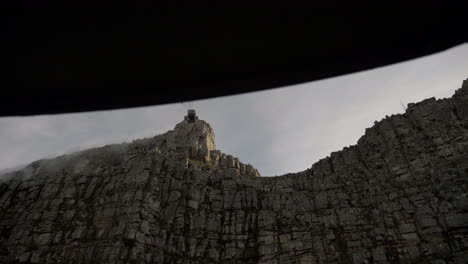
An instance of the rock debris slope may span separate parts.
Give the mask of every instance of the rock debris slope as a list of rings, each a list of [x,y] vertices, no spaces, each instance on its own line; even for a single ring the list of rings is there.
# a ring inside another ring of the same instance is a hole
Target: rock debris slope
[[[127,144],[106,146],[56,158],[34,162],[22,170],[10,174],[11,179],[0,184],[0,263],[292,263],[468,263],[468,79],[452,98],[439,100],[432,98],[409,106],[404,114],[394,115],[375,123],[355,145],[333,153],[303,172],[275,177],[260,177],[256,169],[216,150],[213,131],[205,121],[187,118],[167,133]]]

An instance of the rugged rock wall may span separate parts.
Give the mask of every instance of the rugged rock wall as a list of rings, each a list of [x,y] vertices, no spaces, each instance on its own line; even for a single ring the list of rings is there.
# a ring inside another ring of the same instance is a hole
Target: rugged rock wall
[[[12,179],[0,185],[0,263],[283,263],[467,263],[468,241],[468,80],[462,86],[451,99],[430,99],[409,106],[405,114],[384,118],[369,129],[356,145],[331,154],[304,172],[276,177],[258,177],[256,170],[214,149],[214,136],[208,124],[199,120],[192,124],[182,122],[174,130],[150,139],[139,140],[127,145],[113,145],[48,160],[41,160],[11,175]]]

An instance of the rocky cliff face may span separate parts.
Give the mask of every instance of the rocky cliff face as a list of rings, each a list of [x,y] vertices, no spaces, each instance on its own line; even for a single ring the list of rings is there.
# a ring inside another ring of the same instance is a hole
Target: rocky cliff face
[[[468,79],[452,98],[440,100],[430,99],[409,106],[406,113],[385,118],[369,129],[356,145],[331,154],[304,172],[276,177],[261,177],[252,166],[241,163],[238,159],[215,150],[213,129],[205,122],[185,120],[165,134],[124,145],[113,145],[32,163],[24,169],[10,174],[12,178],[0,184],[0,263],[342,263],[467,263],[468,243]]]

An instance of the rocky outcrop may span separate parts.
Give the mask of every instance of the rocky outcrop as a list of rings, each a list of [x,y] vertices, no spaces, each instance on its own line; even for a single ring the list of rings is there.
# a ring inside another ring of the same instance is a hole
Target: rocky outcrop
[[[22,170],[10,174],[11,179],[0,184],[0,263],[342,263],[467,263],[468,244],[468,80],[451,98],[439,100],[429,99],[409,106],[406,113],[392,116],[375,123],[355,145],[333,153],[303,172],[275,177],[260,177],[252,166],[243,164],[233,157],[215,150],[213,131],[205,121],[184,119],[174,130],[150,139],[139,140],[126,145],[113,145],[33,163]]]

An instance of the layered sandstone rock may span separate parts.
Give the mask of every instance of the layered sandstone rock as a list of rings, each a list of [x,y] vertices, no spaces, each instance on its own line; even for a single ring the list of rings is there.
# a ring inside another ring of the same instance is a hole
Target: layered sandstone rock
[[[127,145],[113,145],[32,163],[24,169],[10,174],[11,179],[0,184],[0,263],[294,263],[467,263],[468,246],[468,80],[451,98],[441,100],[429,99],[409,106],[406,113],[392,116],[375,123],[355,145],[333,153],[304,172],[274,177],[260,177],[253,167],[215,149],[213,129],[205,122],[184,120],[173,130],[150,139],[139,140]]]

